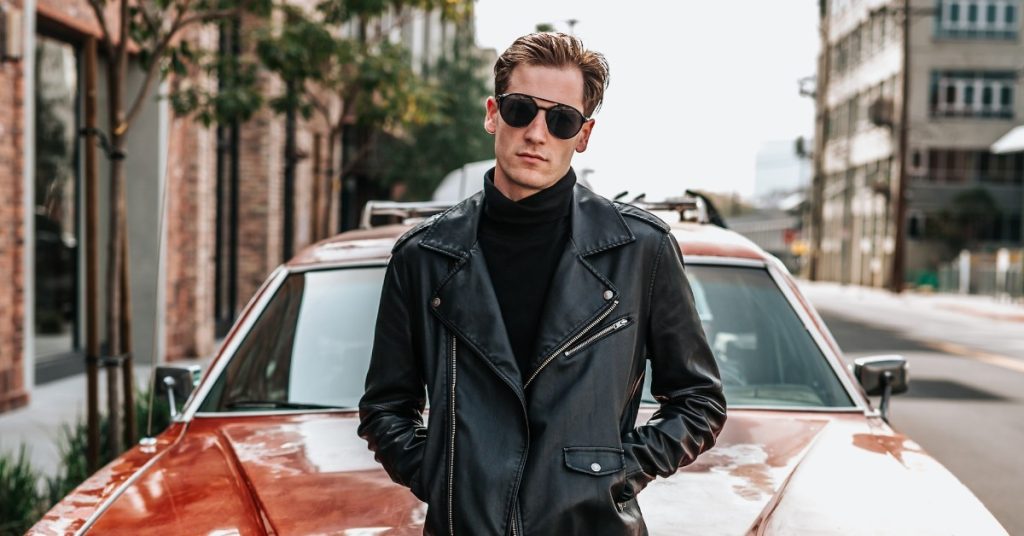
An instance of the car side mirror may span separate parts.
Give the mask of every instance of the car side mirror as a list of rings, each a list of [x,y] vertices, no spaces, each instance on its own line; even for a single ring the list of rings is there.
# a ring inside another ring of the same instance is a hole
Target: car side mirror
[[[155,383],[156,396],[167,400],[171,418],[178,417],[178,403],[184,403],[198,384],[201,377],[201,368],[197,365],[188,365],[186,366],[158,366],[156,370]]]
[[[880,409],[882,418],[888,422],[889,418],[889,403],[892,395],[904,393],[908,391],[908,364],[905,358],[899,355],[882,355],[854,359],[853,373],[868,395],[876,396],[881,395]]]

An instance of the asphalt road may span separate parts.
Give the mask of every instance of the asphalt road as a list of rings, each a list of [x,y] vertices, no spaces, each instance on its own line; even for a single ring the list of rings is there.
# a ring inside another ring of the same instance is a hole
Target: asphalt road
[[[944,465],[975,493],[1012,535],[1024,533],[1024,398],[1024,322],[995,320],[932,307],[926,303],[860,295],[856,292],[814,289],[805,289],[849,359],[878,354],[902,354],[908,359],[910,370],[910,392],[894,398],[892,405],[892,425],[907,434]]]

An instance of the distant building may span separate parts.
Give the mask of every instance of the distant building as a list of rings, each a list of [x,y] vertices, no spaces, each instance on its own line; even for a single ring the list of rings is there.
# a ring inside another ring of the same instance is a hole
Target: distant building
[[[727,217],[726,222],[729,228],[749,239],[767,252],[779,258],[792,273],[798,273],[801,268],[804,245],[802,230],[806,205],[803,193],[794,193],[776,200],[773,206],[760,208],[740,215]]]
[[[989,148],[1024,117],[1024,101],[1020,80],[1024,51],[1021,35],[1021,0],[913,0],[910,4],[909,88],[906,215],[905,280],[912,282],[957,253],[930,232],[954,208],[959,195],[981,189],[995,202],[998,211],[993,222],[982,231],[983,242],[992,245],[1020,244],[1022,236],[1024,153],[996,154]],[[817,132],[823,136],[821,174],[815,179],[820,198],[813,195],[814,210],[820,211],[822,225],[809,231],[820,238],[817,278],[873,286],[888,286],[895,245],[895,205],[899,183],[899,119],[902,105],[902,3],[889,0],[822,0],[823,41],[817,79],[819,95]]]

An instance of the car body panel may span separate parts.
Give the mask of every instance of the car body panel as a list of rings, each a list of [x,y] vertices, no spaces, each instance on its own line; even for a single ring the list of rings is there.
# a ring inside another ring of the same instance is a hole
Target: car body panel
[[[999,526],[983,506],[956,479],[912,442],[879,421],[855,414],[835,415],[812,412],[733,410],[716,446],[671,479],[658,479],[640,494],[639,501],[652,535],[819,534],[851,534],[870,526],[872,534],[1001,534]],[[113,478],[118,471],[106,471],[109,487],[123,487],[92,529],[101,534],[133,526],[133,533],[306,534],[421,534],[426,507],[406,489],[391,482],[355,433],[359,421],[355,412],[326,412],[309,414],[196,418],[176,441],[130,482]],[[637,420],[642,423],[652,416],[653,408],[645,407]],[[75,512],[65,510],[47,517],[75,516]],[[37,533],[63,533],[38,527]]]
[[[77,533],[90,528],[97,532],[243,534],[420,534],[426,507],[406,489],[392,483],[356,432],[358,417],[354,411],[271,411],[239,413],[196,413],[196,408],[287,273],[343,266],[384,265],[396,238],[409,229],[407,224],[346,233],[307,248],[271,276],[244,309],[178,421],[150,447],[136,447],[96,474],[47,514],[31,531],[35,534]],[[843,364],[841,350],[818,315],[776,261],[740,235],[709,225],[683,223],[672,226],[687,263],[753,266],[768,270],[848,390],[855,407],[780,409],[729,408],[729,418],[716,446],[672,478],[655,480],[638,497],[652,534],[952,534],[1006,534],[991,514],[952,474],[881,419]],[[643,406],[637,423],[647,422],[656,407]]]

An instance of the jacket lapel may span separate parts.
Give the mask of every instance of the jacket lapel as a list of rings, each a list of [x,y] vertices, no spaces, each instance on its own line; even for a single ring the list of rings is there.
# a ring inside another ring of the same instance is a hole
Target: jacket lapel
[[[574,244],[570,241],[559,262],[552,279],[539,326],[535,352],[530,371],[525,372],[525,378],[530,378],[536,370],[540,368],[551,354],[569,341],[575,335],[601,315],[617,297],[618,293],[610,281],[591,267],[579,253]]]
[[[522,378],[507,333],[502,315],[483,254],[476,242],[476,234],[482,203],[482,194],[477,194],[444,213],[431,227],[420,243],[422,247],[447,255],[455,261],[452,270],[434,293],[431,308],[437,317],[490,364],[494,370],[521,393]]]
[[[539,328],[534,358],[530,371],[523,373],[528,380],[544,365],[552,353],[564,346],[612,307],[619,298],[618,290],[610,280],[586,260],[587,256],[632,242],[636,239],[612,203],[578,184],[574,191],[571,238],[553,275]]]
[[[618,298],[618,291],[608,278],[587,261],[587,257],[635,241],[634,237],[614,204],[577,184],[574,190],[571,238],[560,259],[551,283],[538,332],[535,359],[530,371],[520,371],[512,349],[484,257],[477,243],[477,229],[482,208],[483,192],[470,197],[439,216],[425,233],[419,246],[450,257],[454,263],[451,271],[433,294],[431,308],[433,313],[481,356],[522,395],[523,381],[535,374],[549,356],[600,317]]]

